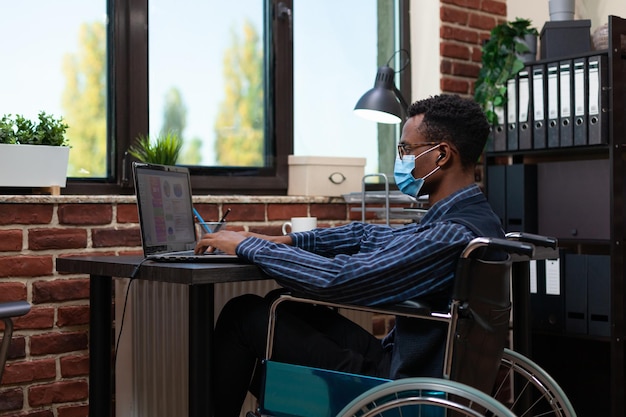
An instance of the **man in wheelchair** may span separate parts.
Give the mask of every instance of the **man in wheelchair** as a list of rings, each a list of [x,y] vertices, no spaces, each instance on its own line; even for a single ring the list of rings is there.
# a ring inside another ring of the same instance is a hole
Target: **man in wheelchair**
[[[333,228],[323,228],[281,236],[267,236],[244,232],[223,231],[207,235],[197,245],[196,252],[217,249],[237,255],[257,265],[286,289],[321,300],[362,305],[385,305],[410,300],[427,300],[432,304],[444,307],[449,302],[456,265],[462,250],[475,236],[505,237],[499,221],[475,181],[475,165],[485,145],[490,125],[476,102],[453,95],[439,95],[415,102],[408,109],[408,118],[403,128],[394,170],[395,181],[401,191],[412,196],[428,195],[430,208],[419,224],[411,224],[401,228],[357,222]],[[411,376],[441,376],[446,326],[430,321],[397,321],[394,329],[382,342],[332,309],[306,304],[285,303],[276,326],[272,357],[279,361],[351,373],[395,379]],[[271,298],[245,295],[229,301],[218,318],[215,333],[213,385],[216,417],[238,416],[248,390],[258,397],[259,385],[258,364],[265,355],[268,315]]]

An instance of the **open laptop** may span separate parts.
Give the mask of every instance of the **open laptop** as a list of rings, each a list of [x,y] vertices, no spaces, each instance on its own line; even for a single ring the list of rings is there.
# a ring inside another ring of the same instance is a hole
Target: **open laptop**
[[[196,243],[196,235],[192,202],[192,193],[189,172],[185,167],[140,163],[134,162],[133,170],[142,243],[144,255],[147,259],[165,262],[233,262],[241,259],[236,256],[217,253],[209,253],[198,255],[193,253]]]

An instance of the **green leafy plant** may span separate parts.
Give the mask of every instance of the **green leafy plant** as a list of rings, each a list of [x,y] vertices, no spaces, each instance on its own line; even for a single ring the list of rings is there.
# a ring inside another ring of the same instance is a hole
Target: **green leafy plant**
[[[503,106],[506,101],[507,81],[515,76],[524,67],[524,63],[519,56],[530,50],[523,40],[526,35],[538,35],[537,30],[531,26],[531,20],[518,18],[514,21],[502,23],[493,28],[490,33],[490,37],[483,45],[482,50],[481,67],[476,84],[474,98],[482,107],[490,123],[494,125],[498,123],[497,113],[493,110]]]
[[[182,139],[175,133],[169,132],[166,134],[157,136],[153,141],[149,136],[141,135],[137,138],[135,142],[129,149],[129,154],[142,162],[166,165],[175,165],[178,159],[182,145]]]
[[[42,111],[38,114],[38,118],[37,122],[27,119],[22,115],[16,115],[13,118],[11,114],[5,115],[0,119],[0,143],[5,144],[22,144],[37,145],[60,146],[68,146],[68,142],[65,134],[68,126],[62,118],[57,118]]]

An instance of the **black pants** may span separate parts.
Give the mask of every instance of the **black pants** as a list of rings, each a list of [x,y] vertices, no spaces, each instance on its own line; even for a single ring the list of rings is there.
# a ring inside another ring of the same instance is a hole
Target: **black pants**
[[[276,326],[272,359],[283,362],[373,376],[387,377],[389,372],[390,353],[384,351],[379,340],[362,328],[330,308],[300,303],[285,302],[279,306]],[[230,300],[224,307],[217,321],[215,332],[213,375],[215,417],[233,417],[238,416],[248,390],[258,398],[260,386],[259,375],[255,371],[259,359],[265,358],[266,338],[269,310],[273,294],[265,298],[254,295],[244,295]]]

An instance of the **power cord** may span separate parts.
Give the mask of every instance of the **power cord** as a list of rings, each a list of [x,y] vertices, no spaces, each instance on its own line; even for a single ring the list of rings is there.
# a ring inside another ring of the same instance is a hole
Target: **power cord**
[[[130,281],[127,287],[124,302],[119,332],[117,338],[115,349],[113,366],[115,367],[117,360],[117,356],[119,348],[119,344],[121,339],[126,311],[127,304],[130,288],[133,282],[141,267],[141,266],[149,259],[145,258],[136,265],[132,272],[130,276]]]

